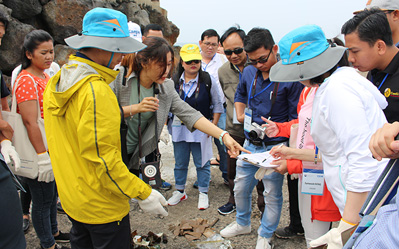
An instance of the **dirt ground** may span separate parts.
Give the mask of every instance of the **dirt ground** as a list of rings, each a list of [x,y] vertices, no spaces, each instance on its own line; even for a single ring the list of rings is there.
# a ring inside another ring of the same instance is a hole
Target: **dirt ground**
[[[131,203],[130,219],[132,231],[137,230],[139,235],[145,235],[150,231],[157,233],[166,233],[168,240],[168,244],[161,244],[161,248],[195,248],[195,242],[191,243],[183,237],[176,237],[170,229],[171,226],[175,226],[183,219],[189,220],[199,218],[207,219],[210,222],[219,217],[219,221],[213,226],[217,233],[229,224],[235,220],[235,212],[225,216],[221,215],[217,212],[217,208],[227,202],[229,194],[228,187],[223,184],[221,173],[218,167],[212,166],[211,172],[212,176],[209,193],[210,207],[206,210],[201,211],[197,209],[198,195],[198,190],[191,187],[196,178],[195,169],[191,161],[186,191],[189,198],[175,206],[167,208],[169,213],[167,217],[161,218],[141,211],[137,203]],[[260,214],[255,202],[256,198],[253,198],[252,206],[253,208],[251,222],[252,230],[250,234],[237,236],[229,239],[233,248],[255,248],[257,237],[257,230],[260,224]],[[160,146],[162,157],[162,166],[161,170],[163,178],[170,183],[174,184],[173,169],[174,165],[173,150],[171,143],[164,145],[161,141]],[[306,248],[306,244],[304,238],[296,238],[288,240],[283,240],[274,238],[275,249],[292,248],[299,249]],[[284,199],[281,217],[279,227],[283,227],[289,224],[288,201],[288,195],[286,182],[283,187]],[[27,249],[33,249],[40,248],[39,241],[32,226],[25,236],[27,241]],[[59,229],[64,232],[68,232],[71,228],[71,224],[65,214],[58,214],[58,219]],[[173,189],[168,191],[162,191],[166,199],[172,196]],[[199,241],[205,241],[206,237],[202,236]],[[252,196],[256,197],[255,191]],[[65,246],[70,246],[66,243]]]

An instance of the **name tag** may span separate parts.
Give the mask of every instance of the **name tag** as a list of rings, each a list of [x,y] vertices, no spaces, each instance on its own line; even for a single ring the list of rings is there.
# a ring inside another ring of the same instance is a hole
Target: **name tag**
[[[245,113],[244,126],[244,130],[248,132],[252,131],[251,130],[252,118],[252,110],[248,108],[245,108]]]
[[[324,173],[322,165],[322,163],[320,162],[316,164],[314,162],[304,161],[303,161],[302,188],[302,194],[319,195],[323,195],[324,189]]]

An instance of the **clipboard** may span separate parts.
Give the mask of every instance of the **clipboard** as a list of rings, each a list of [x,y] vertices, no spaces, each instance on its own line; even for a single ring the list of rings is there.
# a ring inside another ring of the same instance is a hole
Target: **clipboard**
[[[275,160],[272,155],[270,155],[269,151],[266,152],[249,154],[241,154],[238,156],[237,157],[238,160],[241,160],[252,164],[258,167],[265,168],[275,168],[279,165],[271,165],[270,163],[274,160]]]

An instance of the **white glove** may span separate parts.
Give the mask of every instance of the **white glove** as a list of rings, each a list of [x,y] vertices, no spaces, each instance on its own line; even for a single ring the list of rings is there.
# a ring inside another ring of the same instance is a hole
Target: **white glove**
[[[274,169],[268,168],[259,167],[259,168],[255,174],[255,179],[260,180],[262,180],[265,175],[268,175],[274,172]]]
[[[164,216],[168,216],[168,212],[162,207],[169,205],[163,195],[156,190],[152,189],[152,191],[148,198],[144,200],[138,200],[138,203],[141,209],[147,212],[155,214],[160,214]]]
[[[14,146],[12,146],[11,141],[7,139],[6,139],[2,141],[1,140],[0,146],[1,144],[1,152],[5,160],[6,164],[8,164],[8,166],[11,162],[12,161],[16,172],[20,169],[21,165],[20,159],[18,154],[16,151]]]
[[[290,176],[291,180],[294,180],[299,178],[299,174],[293,173],[295,174],[291,174]]]
[[[44,153],[38,154],[38,181],[43,182],[50,183],[48,182],[54,181],[54,176],[53,172],[50,158],[48,153],[46,152]]]
[[[343,246],[346,242],[349,237],[349,235],[343,242],[343,238],[342,234],[347,231],[350,230],[354,230],[357,226],[358,225],[348,223],[342,219],[341,220],[337,228],[332,229],[322,236],[310,242],[310,244],[311,248],[326,245],[328,249],[342,249]]]

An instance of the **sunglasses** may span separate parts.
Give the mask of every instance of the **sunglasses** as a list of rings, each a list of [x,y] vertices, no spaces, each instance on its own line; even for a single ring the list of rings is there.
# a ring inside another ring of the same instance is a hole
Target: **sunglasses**
[[[266,58],[262,58],[262,57],[257,60],[253,60],[249,59],[248,64],[253,65],[259,64],[257,63],[263,64],[267,62],[272,52],[272,49],[271,49],[267,57]]]
[[[228,55],[229,56],[233,54],[233,53],[237,55],[241,54],[243,52],[243,48],[236,48],[233,50],[224,50],[225,55]]]
[[[191,65],[193,63],[197,64],[201,62],[201,60],[192,60],[185,62],[187,65]]]

